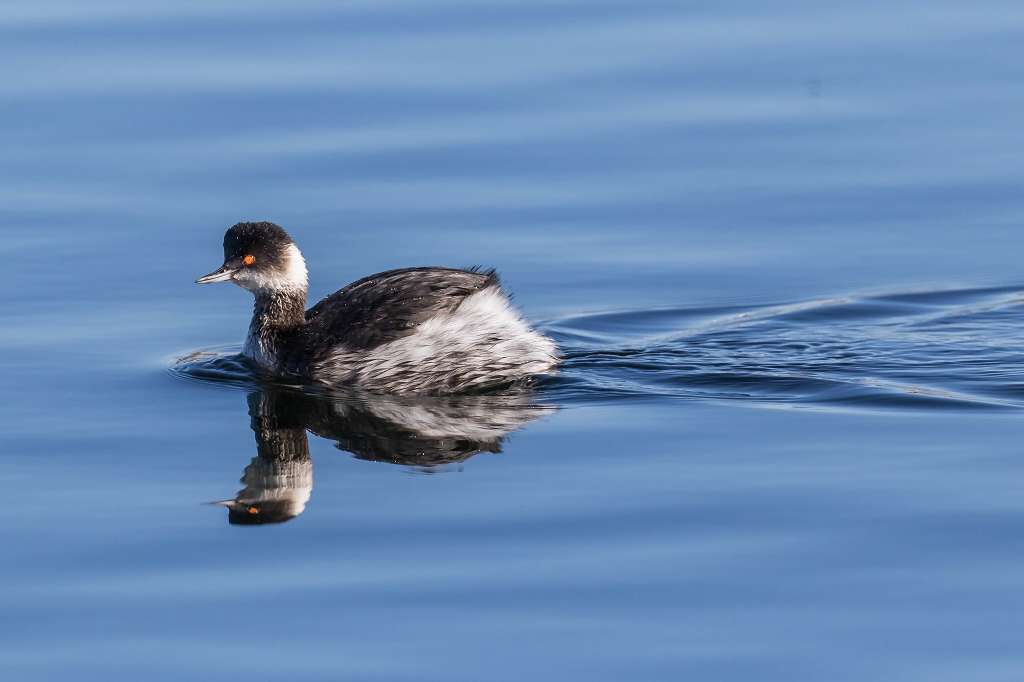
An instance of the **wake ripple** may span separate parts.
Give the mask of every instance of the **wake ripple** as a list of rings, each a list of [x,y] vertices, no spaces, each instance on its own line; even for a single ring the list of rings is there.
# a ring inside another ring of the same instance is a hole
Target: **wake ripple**
[[[852,296],[754,308],[686,308],[579,316],[557,321],[548,327],[567,352],[562,374],[544,384],[558,402],[583,402],[645,398],[726,401],[820,409],[912,409],[999,410],[1024,408],[1024,288],[1008,287],[907,293],[881,296]]]

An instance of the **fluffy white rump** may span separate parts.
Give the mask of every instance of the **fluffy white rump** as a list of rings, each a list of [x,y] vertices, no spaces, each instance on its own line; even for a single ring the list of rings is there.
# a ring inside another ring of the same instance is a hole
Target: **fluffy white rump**
[[[407,393],[458,392],[508,383],[551,371],[557,363],[557,349],[552,341],[529,327],[496,285],[470,295],[451,313],[440,315],[420,325],[413,334],[366,351],[358,351],[342,348],[312,369],[312,378],[323,383],[354,383],[373,390]]]

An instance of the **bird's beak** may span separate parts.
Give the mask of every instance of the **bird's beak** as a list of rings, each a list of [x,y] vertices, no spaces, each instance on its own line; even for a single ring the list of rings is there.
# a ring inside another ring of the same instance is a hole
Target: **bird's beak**
[[[225,264],[216,270],[197,279],[196,284],[206,284],[226,281],[230,281],[235,272],[236,271]]]
[[[234,506],[237,503],[235,499],[231,499],[227,500],[223,500],[206,502],[205,504],[215,506],[220,506],[230,508]]]

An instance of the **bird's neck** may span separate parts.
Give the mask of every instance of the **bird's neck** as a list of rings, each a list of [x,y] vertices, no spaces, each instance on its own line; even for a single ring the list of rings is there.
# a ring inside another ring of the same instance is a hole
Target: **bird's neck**
[[[301,327],[305,322],[305,311],[307,296],[305,289],[295,288],[293,289],[279,289],[259,291],[255,293],[255,300],[252,325],[268,329],[280,331],[288,331],[297,327]]]
[[[272,368],[276,368],[280,351],[288,336],[305,325],[306,290],[302,288],[289,288],[286,289],[263,290],[255,292],[255,304],[246,344],[245,353],[262,365]]]

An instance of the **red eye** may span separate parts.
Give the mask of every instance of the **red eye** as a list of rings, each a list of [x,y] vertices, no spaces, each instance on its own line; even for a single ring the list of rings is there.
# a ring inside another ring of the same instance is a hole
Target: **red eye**
[[[256,261],[256,257],[250,254],[243,257],[242,261],[245,266],[252,266]]]

